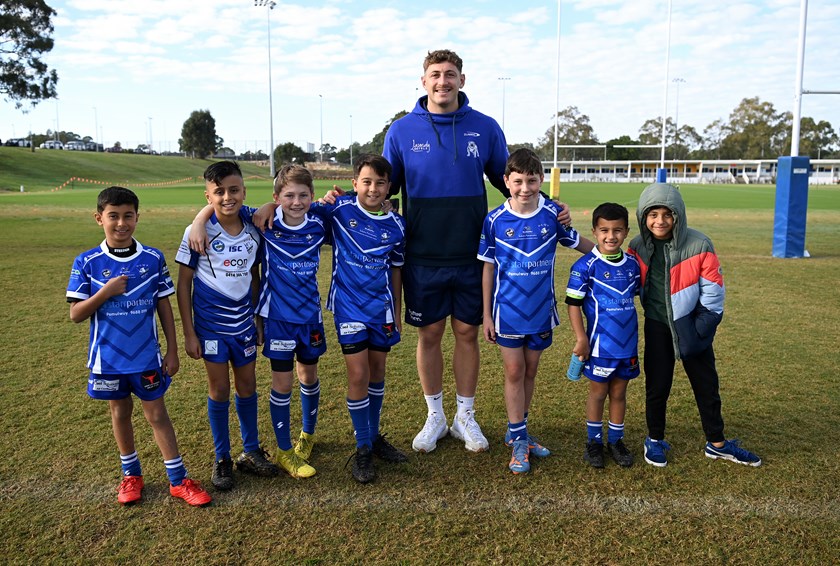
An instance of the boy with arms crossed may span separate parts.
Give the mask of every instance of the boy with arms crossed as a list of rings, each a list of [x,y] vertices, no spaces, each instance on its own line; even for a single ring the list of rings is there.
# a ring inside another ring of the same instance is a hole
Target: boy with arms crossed
[[[477,257],[484,262],[482,284],[484,311],[483,333],[486,341],[500,345],[505,375],[505,400],[508,417],[508,427],[504,442],[513,448],[509,468],[515,475],[530,471],[530,455],[545,457],[551,454],[528,431],[527,420],[535,385],[535,379],[542,351],[551,345],[553,329],[559,323],[554,292],[554,260],[558,244],[584,252],[592,248],[592,243],[580,237],[574,229],[565,227],[558,222],[558,207],[539,193],[544,178],[541,160],[532,150],[520,149],[511,154],[507,162],[504,179],[511,196],[503,205],[490,212],[485,219]]]
[[[623,442],[626,404],[626,390],[629,380],[639,376],[638,353],[638,324],[634,301],[639,285],[639,267],[634,258],[624,254],[621,247],[629,231],[629,215],[626,208],[616,203],[604,203],[595,208],[592,215],[593,234],[598,246],[576,261],[571,268],[565,300],[571,325],[577,339],[572,352],[585,362],[583,373],[590,381],[586,409],[587,441],[585,459],[595,468],[604,468],[603,439],[602,441],[604,401],[609,394],[609,414],[608,445],[611,456],[622,467],[632,467],[633,457]],[[583,315],[587,323],[584,330]]]
[[[648,186],[641,194],[636,213],[641,233],[629,243],[628,253],[636,258],[641,267],[641,302],[644,309],[646,412],[648,434],[644,444],[645,462],[657,467],[666,467],[670,445],[664,440],[667,402],[672,385],[675,361],[680,358],[692,388],[706,438],[705,455],[713,459],[722,459],[755,467],[761,466],[761,459],[755,454],[741,447],[737,440],[725,440],[718,377],[712,345],[717,327],[722,319],[725,292],[721,267],[710,238],[688,227],[685,205],[679,190],[674,185],[657,183]]]
[[[216,453],[211,481],[218,490],[228,490],[234,487],[229,429],[230,383],[228,364],[233,368],[236,406],[244,451],[236,460],[237,469],[268,478],[279,473],[278,467],[267,459],[267,454],[260,446],[258,430],[258,401],[255,370],[257,342],[257,332],[254,321],[258,271],[259,236],[256,228],[243,222],[239,214],[247,194],[240,168],[230,160],[211,164],[204,172],[206,199],[213,211],[206,231],[209,242],[206,255],[201,255],[188,248],[192,226],[187,226],[175,260],[180,264],[177,288],[178,304],[184,332],[186,353],[194,359],[204,358],[208,379],[207,410]]]
[[[141,500],[144,481],[135,446],[132,418],[133,406],[132,393],[141,400],[144,415],[152,428],[155,440],[162,453],[170,485],[170,495],[197,507],[211,503],[211,498],[199,483],[189,478],[178,449],[175,433],[162,398],[179,366],[174,319],[168,296],[175,292],[163,254],[159,250],[143,246],[132,237],[138,221],[139,198],[131,191],[121,187],[110,187],[99,193],[95,220],[104,229],[105,240],[97,247],[80,254],[74,261],[66,293],[72,321],[78,323],[91,318],[90,335],[88,393],[90,397],[109,401],[113,431],[120,453],[123,478],[118,491],[118,501],[125,505]],[[159,316],[166,343],[166,353],[161,357],[155,313]]]

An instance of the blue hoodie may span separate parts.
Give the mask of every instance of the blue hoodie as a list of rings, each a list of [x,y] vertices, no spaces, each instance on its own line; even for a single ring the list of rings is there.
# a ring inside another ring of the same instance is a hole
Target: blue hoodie
[[[391,195],[402,193],[404,216],[407,222],[407,261],[418,265],[437,266],[469,265],[475,263],[483,221],[487,213],[487,199],[484,176],[507,197],[509,193],[504,184],[503,178],[508,152],[504,134],[495,120],[471,108],[465,93],[459,92],[459,109],[449,114],[432,114],[427,109],[427,96],[420,97],[412,112],[392,124],[386,135],[383,154],[393,167]]]

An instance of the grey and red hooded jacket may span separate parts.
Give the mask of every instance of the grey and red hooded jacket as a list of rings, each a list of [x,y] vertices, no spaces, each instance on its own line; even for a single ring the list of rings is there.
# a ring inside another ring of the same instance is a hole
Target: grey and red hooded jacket
[[[676,359],[697,355],[712,345],[717,327],[722,320],[725,291],[721,266],[710,239],[702,233],[688,227],[684,202],[678,189],[673,184],[655,183],[645,188],[640,197],[636,213],[640,232],[629,244],[628,253],[636,258],[641,268],[641,285],[643,302],[647,277],[654,247],[652,234],[647,228],[645,219],[647,211],[656,207],[666,207],[672,211],[674,218],[673,238],[665,246],[665,271],[667,288],[663,290]]]

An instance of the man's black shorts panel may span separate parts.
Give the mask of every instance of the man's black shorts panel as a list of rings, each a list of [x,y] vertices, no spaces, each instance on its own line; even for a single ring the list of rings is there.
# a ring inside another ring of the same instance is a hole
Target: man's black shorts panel
[[[405,310],[405,322],[413,326],[420,327],[429,325],[451,316],[467,324],[477,326],[481,324],[483,319],[482,296],[482,279],[483,263],[477,261],[474,265],[438,267],[415,265],[407,262],[402,269]]]

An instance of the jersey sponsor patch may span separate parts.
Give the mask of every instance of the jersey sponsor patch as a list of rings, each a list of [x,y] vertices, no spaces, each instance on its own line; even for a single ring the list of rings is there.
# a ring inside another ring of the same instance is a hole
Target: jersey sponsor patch
[[[150,391],[157,389],[161,384],[161,376],[159,371],[155,370],[151,370],[141,373],[141,382],[145,390]]]
[[[316,348],[321,346],[324,342],[324,337],[323,333],[319,330],[314,330],[310,332],[310,347]]]
[[[296,340],[287,340],[271,339],[269,346],[270,351],[294,351],[296,344]]]
[[[497,333],[497,336],[507,339],[522,339],[526,336],[523,334],[505,334]]]
[[[114,392],[118,391],[120,380],[93,379],[88,381],[92,386],[92,391],[105,391]]]
[[[357,322],[347,322],[339,324],[339,333],[344,336],[349,335],[355,334],[359,332],[364,331],[366,327],[363,323]]]
[[[256,352],[256,345],[252,345],[244,349],[244,355],[247,357],[254,355]]]
[[[606,367],[598,366],[592,366],[592,372],[594,376],[605,378],[609,377],[615,370],[615,368]]]
[[[214,354],[212,355],[218,354],[218,340],[205,340],[204,349],[205,354]]]

